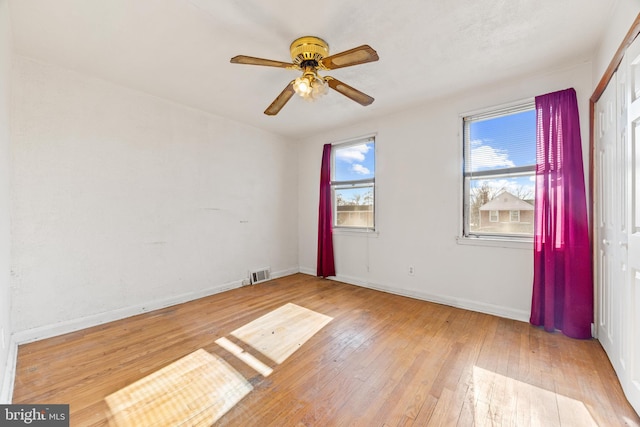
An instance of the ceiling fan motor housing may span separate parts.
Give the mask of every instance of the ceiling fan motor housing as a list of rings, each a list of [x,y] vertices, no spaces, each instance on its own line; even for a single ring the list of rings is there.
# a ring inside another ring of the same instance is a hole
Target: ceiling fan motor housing
[[[328,56],[329,52],[329,45],[323,40],[314,36],[304,36],[293,41],[290,47],[292,61],[297,65],[302,67],[304,62],[309,61],[315,61],[316,65],[324,58]]]

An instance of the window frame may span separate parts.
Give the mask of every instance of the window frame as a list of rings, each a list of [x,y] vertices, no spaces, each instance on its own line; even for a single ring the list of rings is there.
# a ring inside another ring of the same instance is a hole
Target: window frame
[[[497,210],[490,210],[489,213],[489,222],[496,223],[500,222],[499,221],[499,216],[500,218],[499,211]],[[494,214],[495,212],[495,216]]]
[[[343,141],[332,143],[331,158],[331,180],[332,220],[332,226],[335,231],[345,231],[375,233],[377,222],[377,211],[376,207],[377,203],[376,184],[377,142],[376,133],[363,136]],[[366,227],[342,225],[337,224],[338,217],[337,200],[337,190],[347,190],[356,188],[371,188],[373,194],[372,213],[372,227]],[[373,144],[373,148],[374,160],[373,177],[355,180],[335,180],[336,162],[336,152],[340,149],[363,144]]]
[[[462,151],[462,206],[461,233],[457,243],[476,242],[510,242],[516,245],[524,244],[528,245],[533,242],[533,235],[481,232],[470,230],[470,195],[472,179],[483,178],[489,179],[500,178],[510,178],[535,175],[536,167],[535,160],[533,165],[500,168],[471,172],[466,171],[467,159],[470,155],[470,142],[467,127],[467,123],[499,117],[526,111],[535,110],[535,98],[528,98],[509,103],[468,112],[459,115],[461,126],[460,136]]]
[[[510,222],[515,222],[520,223],[520,210],[510,210],[509,217]],[[517,219],[514,220],[514,213],[517,214]]]

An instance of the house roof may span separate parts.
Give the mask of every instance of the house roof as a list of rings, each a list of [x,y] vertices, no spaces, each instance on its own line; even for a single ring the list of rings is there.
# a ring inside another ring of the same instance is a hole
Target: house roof
[[[56,65],[279,134],[296,138],[408,110],[414,106],[462,93],[481,86],[498,85],[507,80],[581,63],[591,58],[607,25],[617,0],[512,1],[496,0],[460,0],[455,2],[412,0],[390,2],[362,0],[328,0],[313,5],[287,0],[275,2],[262,1],[174,0],[137,1],[125,0],[16,0],[9,3],[14,50],[17,55]],[[332,55],[367,43],[379,53],[380,61],[321,73],[335,78],[374,97],[374,103],[364,108],[333,90],[313,104],[295,96],[276,117],[265,116],[263,112],[273,100],[299,73],[279,68],[230,64],[230,58],[239,54],[290,62],[289,46],[294,39],[306,35],[321,36],[329,45]]]
[[[513,210],[524,211],[534,210],[534,206],[519,198],[512,194],[507,191],[504,191],[490,201],[479,208],[482,211],[492,210],[499,211]]]

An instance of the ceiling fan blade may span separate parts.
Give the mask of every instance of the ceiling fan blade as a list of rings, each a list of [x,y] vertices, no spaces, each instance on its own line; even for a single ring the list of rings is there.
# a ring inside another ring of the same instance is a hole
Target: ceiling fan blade
[[[340,93],[358,103],[364,106],[370,105],[374,100],[372,97],[334,78],[326,76],[325,79],[330,87]]]
[[[296,68],[294,64],[278,61],[247,56],[243,55],[239,55],[234,57],[230,60],[231,63],[251,65],[255,65],[275,67],[284,68]]]
[[[264,112],[264,114],[273,116],[277,114],[284,106],[288,102],[295,92],[293,86],[294,81],[291,81]]]
[[[374,49],[367,45],[363,45],[334,55],[326,57],[319,62],[321,66],[329,70],[356,65],[364,63],[377,61],[379,58],[377,53]]]

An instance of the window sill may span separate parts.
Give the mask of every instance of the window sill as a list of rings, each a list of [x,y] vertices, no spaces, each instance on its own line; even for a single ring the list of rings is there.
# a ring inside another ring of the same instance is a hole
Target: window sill
[[[483,237],[456,237],[457,244],[474,246],[495,247],[514,249],[533,250],[533,241],[529,240],[506,239]]]
[[[343,227],[345,228],[333,228],[333,234],[338,236],[343,235],[348,236],[346,235],[365,237],[373,237],[377,238],[379,235],[379,231],[375,230],[367,229],[349,228]]]

